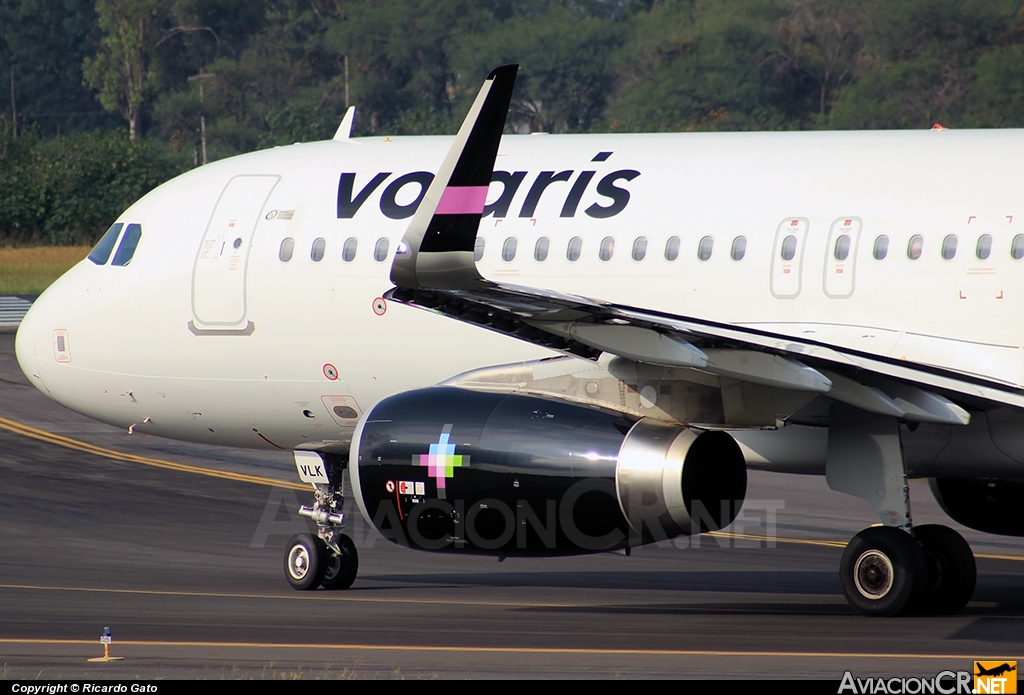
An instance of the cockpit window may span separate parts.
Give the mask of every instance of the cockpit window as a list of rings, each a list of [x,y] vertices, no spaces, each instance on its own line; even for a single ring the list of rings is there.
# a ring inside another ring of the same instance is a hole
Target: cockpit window
[[[141,224],[133,223],[127,226],[123,237],[114,255],[112,265],[117,266],[127,266],[132,259],[142,235]]]
[[[123,223],[114,223],[102,237],[93,249],[88,256],[89,260],[98,265],[104,265],[108,260],[120,233],[124,225]]]

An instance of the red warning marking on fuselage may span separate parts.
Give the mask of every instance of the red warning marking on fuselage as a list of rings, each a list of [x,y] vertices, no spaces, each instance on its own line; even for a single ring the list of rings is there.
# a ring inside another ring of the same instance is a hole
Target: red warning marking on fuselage
[[[323,365],[323,372],[326,378],[333,381],[338,379],[338,372],[336,368],[333,364],[327,363]]]
[[[395,482],[390,480],[386,482],[385,486],[387,493],[391,493],[395,491]]]
[[[377,316],[382,316],[386,313],[387,307],[386,300],[380,297],[373,299],[372,307],[374,312]]]

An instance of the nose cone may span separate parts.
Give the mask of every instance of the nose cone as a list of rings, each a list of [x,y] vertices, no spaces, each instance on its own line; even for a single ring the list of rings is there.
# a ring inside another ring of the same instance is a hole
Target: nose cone
[[[16,357],[23,372],[30,382],[43,392],[48,394],[42,382],[36,359],[36,350],[37,334],[40,329],[39,312],[34,304],[20,323],[15,339],[15,347]]]

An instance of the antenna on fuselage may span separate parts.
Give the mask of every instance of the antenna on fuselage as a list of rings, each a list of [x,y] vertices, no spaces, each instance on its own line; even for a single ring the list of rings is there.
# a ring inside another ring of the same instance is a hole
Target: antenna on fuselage
[[[342,141],[350,139],[352,128],[354,122],[355,110],[355,106],[350,106],[347,110],[335,134],[332,139],[336,141]]]

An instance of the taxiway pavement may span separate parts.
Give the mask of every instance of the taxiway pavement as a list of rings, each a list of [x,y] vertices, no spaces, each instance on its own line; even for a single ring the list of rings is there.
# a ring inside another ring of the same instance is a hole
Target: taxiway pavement
[[[370,530],[354,509],[348,509],[361,564],[359,578],[349,591],[295,593],[283,579],[282,550],[289,536],[305,526],[294,510],[312,496],[299,485],[289,456],[176,443],[135,435],[90,421],[55,404],[26,383],[13,356],[14,331],[0,331],[0,678],[340,678],[527,677],[840,678],[846,669],[857,675],[928,676],[944,669],[969,670],[974,658],[1013,658],[1024,650],[1024,541],[962,530],[978,555],[979,579],[973,602],[958,616],[870,619],[854,614],[841,595],[837,573],[843,543],[874,520],[865,502],[829,491],[823,479],[752,472],[740,536],[692,539],[638,549],[629,557],[614,554],[546,560],[493,559],[424,553],[398,548]],[[912,501],[916,523],[949,523],[923,484],[912,483]],[[85,660],[102,653],[98,640],[103,627],[111,626],[118,663],[94,664]],[[773,532],[777,541],[756,540]]]

